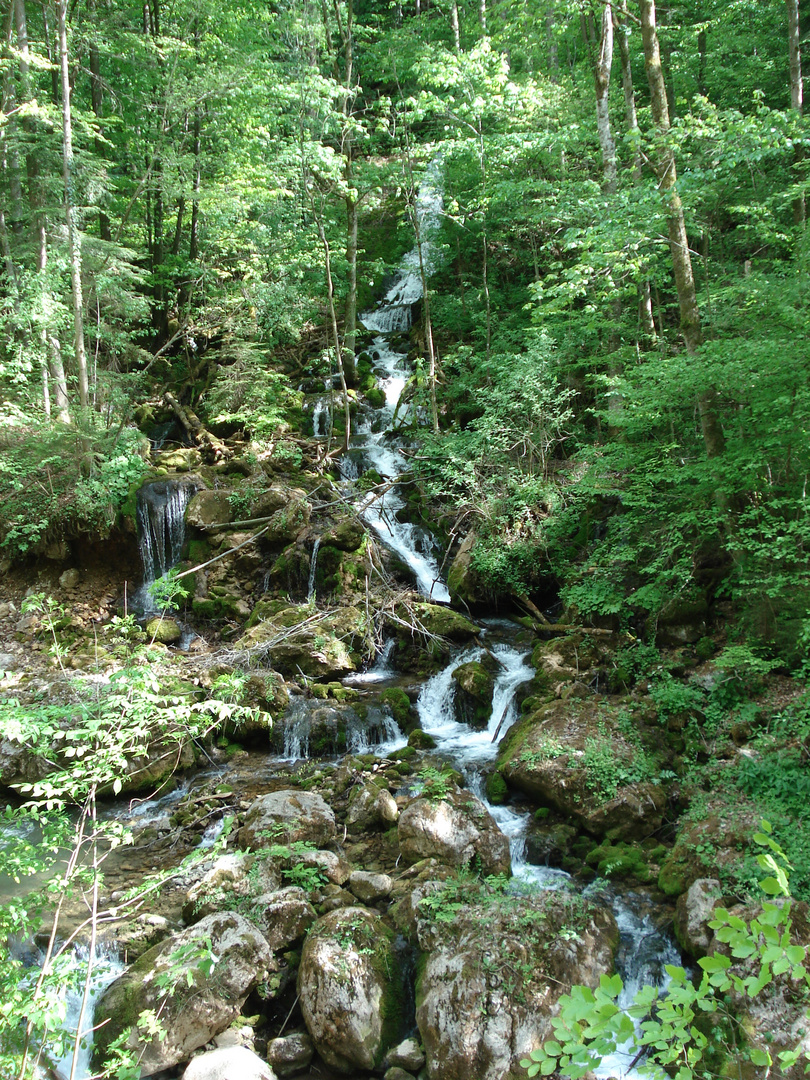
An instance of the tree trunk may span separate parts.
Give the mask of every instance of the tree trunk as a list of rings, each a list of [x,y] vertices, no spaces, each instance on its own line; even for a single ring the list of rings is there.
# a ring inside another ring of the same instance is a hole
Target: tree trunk
[[[74,193],[74,162],[67,34],[67,0],[57,0],[57,29],[62,98],[63,168],[65,211],[68,236],[74,330],[74,343],[78,380],[80,405],[83,410],[89,408],[89,395],[87,361],[85,344],[83,294],[81,272],[81,247],[79,230],[77,226]]]
[[[667,220],[669,241],[680,313],[680,328],[688,355],[694,355],[702,342],[702,329],[682,204],[677,189],[676,161],[669,137],[670,127],[668,104],[657,32],[654,0],[640,0],[641,27],[647,77],[650,90],[652,115],[657,131],[657,137],[653,163]],[[698,406],[704,442],[708,458],[718,456],[724,451],[724,437],[717,411],[716,391],[711,387],[699,395]]]
[[[100,59],[97,38],[93,35],[89,48],[89,62],[91,93],[91,105],[97,121],[101,121],[103,114],[103,97],[101,77]],[[109,216],[100,208],[98,212],[99,232],[100,238],[106,242],[111,242],[112,238]],[[94,137],[94,149],[100,160],[106,156],[104,144],[100,138]],[[88,5],[88,11],[91,19],[95,24],[95,0]]]
[[[328,305],[337,366],[340,379],[344,406],[345,432],[343,446],[344,450],[348,450],[351,433],[351,419],[348,389],[343,361],[342,348],[338,327],[334,298],[334,285],[331,267],[331,251],[325,232],[321,216],[316,213],[313,204],[313,212],[315,217],[319,237],[324,250]]]
[[[635,139],[635,146],[633,162],[633,176],[635,185],[640,185],[643,177],[643,160],[641,150],[629,45],[629,20],[627,14],[627,0],[621,0],[620,10],[622,17],[621,21],[615,20],[622,74],[622,83],[625,108],[625,121],[627,130]],[[645,278],[639,285],[639,321],[643,334],[653,342],[656,336],[649,279]]]
[[[615,194],[617,189],[617,173],[616,150],[610,124],[609,107],[609,94],[614,42],[613,27],[613,16],[611,0],[605,0],[603,11],[598,55],[594,67],[597,128],[603,163],[603,190],[608,194]]]
[[[460,30],[459,14],[458,9],[458,4],[457,0],[451,0],[450,14],[451,22],[451,27],[453,32],[454,50],[457,54],[461,51]]]
[[[800,117],[803,112],[803,89],[800,42],[799,0],[786,0],[788,19],[788,41],[790,76],[791,107]],[[806,216],[806,208],[804,192],[795,197],[792,202],[794,224],[803,226]],[[797,145],[794,156],[794,161],[797,166],[803,158],[803,149]]]
[[[48,257],[47,234],[43,192],[38,160],[35,149],[31,149],[26,155],[26,169],[38,282],[40,294],[39,303],[44,308],[46,304],[47,281],[46,274]],[[43,403],[46,414],[50,415],[51,401],[55,408],[57,419],[66,425],[71,422],[67,384],[60,344],[55,334],[44,325],[40,335],[43,365],[47,367],[48,381],[43,375]],[[23,102],[31,102],[30,69],[30,54],[28,40],[25,0],[13,0],[21,90]],[[31,119],[24,121],[24,126],[33,143],[36,139],[36,126]],[[53,392],[44,392],[51,383]]]

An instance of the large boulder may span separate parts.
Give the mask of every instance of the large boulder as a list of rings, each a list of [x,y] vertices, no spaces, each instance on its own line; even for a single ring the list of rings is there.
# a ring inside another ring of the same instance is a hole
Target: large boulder
[[[471,531],[460,546],[450,566],[447,577],[447,586],[452,602],[463,605],[470,606],[477,604],[486,598],[482,584],[472,565],[473,554],[478,535]]]
[[[523,900],[518,909],[509,898],[467,907],[452,921],[442,920],[429,926],[420,918],[420,944],[430,950],[417,978],[417,1023],[425,1050],[429,1080],[502,1080],[525,1075],[518,1062],[551,1035],[551,1016],[556,1013],[558,1000],[574,983],[594,987],[602,974],[611,972],[618,933],[611,913],[565,893],[548,892]]]
[[[653,833],[662,825],[667,796],[658,781],[659,767],[654,757],[624,735],[615,715],[590,698],[547,703],[520,720],[507,734],[500,745],[498,768],[508,785],[578,821],[588,832],[615,840],[638,840]]]
[[[300,939],[316,920],[318,914],[308,900],[304,889],[294,886],[289,886],[285,888],[259,897],[255,903],[256,921],[271,948],[276,951],[287,948]]]
[[[300,841],[323,847],[331,843],[336,837],[336,825],[334,813],[321,796],[315,793],[293,789],[283,789],[265,795],[256,800],[249,809],[244,825],[238,834],[238,842],[241,849],[260,850],[276,843],[288,845]]]
[[[403,983],[400,963],[394,947],[395,935],[376,914],[363,907],[345,907],[331,912],[320,919],[309,931],[302,953],[298,981],[301,1008],[307,1028],[319,1053],[329,1067],[341,1073],[351,1073],[358,1069],[370,1071],[379,1067],[388,1050],[401,1038]]]
[[[400,815],[398,823],[398,838],[402,856],[410,864],[422,859],[435,857],[439,862],[455,867],[466,867],[475,860],[479,863],[483,874],[509,874],[511,866],[508,841],[479,799],[469,792],[450,792],[441,800],[421,798],[412,801]]]
[[[306,1070],[314,1055],[314,1047],[308,1034],[304,1032],[295,1032],[285,1036],[269,1040],[267,1047],[267,1058],[275,1073],[280,1077],[286,1077]]]
[[[279,601],[260,601],[251,613],[247,631],[236,643],[236,648],[258,653],[280,673],[296,676],[302,673],[317,679],[339,678],[355,670],[366,648],[365,627],[365,613],[358,607],[341,608],[313,622],[311,610],[305,605],[292,605]]]
[[[691,813],[683,818],[673,847],[662,864],[658,880],[659,888],[669,896],[677,896],[687,891],[696,880],[713,876],[722,876],[725,872],[734,873],[747,851],[754,855],[753,834],[759,830],[761,814],[756,806],[739,798],[732,803],[720,796],[713,796],[701,807],[699,813]]]
[[[271,860],[246,852],[228,852],[217,859],[187,891],[183,908],[183,918],[188,923],[196,922],[215,912],[232,908],[237,904],[244,904],[247,911],[259,895],[272,893],[281,887],[281,876],[278,868]]]
[[[95,1017],[102,1024],[96,1032],[93,1054],[93,1070],[101,1066],[114,1039],[129,1032],[124,1045],[139,1055],[142,1076],[149,1076],[180,1063],[235,1021],[248,995],[273,967],[273,956],[263,936],[246,918],[232,911],[210,915],[194,926],[168,938],[144,954],[138,961],[108,987],[98,1002]],[[163,1031],[160,1036],[142,1037],[136,1025],[142,1011],[159,1013]]]

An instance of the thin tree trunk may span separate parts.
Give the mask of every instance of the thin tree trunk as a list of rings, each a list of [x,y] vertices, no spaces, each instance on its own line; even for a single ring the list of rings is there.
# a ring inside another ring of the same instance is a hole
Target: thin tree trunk
[[[410,191],[412,196],[410,207],[419,259],[419,265],[422,288],[423,311],[429,366],[429,396],[431,412],[431,424],[434,434],[439,432],[436,388],[437,380],[437,366],[433,335],[429,293],[427,277],[423,256],[420,224],[415,204],[416,191],[413,175],[410,148],[406,130],[406,153],[405,160]]]
[[[647,76],[650,90],[652,115],[657,131],[657,143],[654,153],[654,165],[668,226],[668,235],[680,312],[680,328],[688,355],[694,355],[702,342],[702,329],[682,204],[677,189],[676,161],[670,139],[670,120],[657,31],[654,0],[640,0],[641,27]],[[701,393],[697,401],[705,447],[708,458],[719,456],[724,451],[725,441],[717,410],[717,397],[715,388],[711,387]]]
[[[454,50],[457,54],[461,52],[460,27],[458,5],[457,0],[451,0],[450,14],[451,26],[453,32]]]
[[[351,433],[351,419],[349,398],[342,353],[342,346],[339,333],[336,310],[334,300],[334,285],[331,267],[331,253],[321,217],[316,213],[313,204],[313,213],[315,217],[318,234],[324,250],[328,305],[337,366],[340,379],[343,398],[345,429],[343,448],[348,450]]]
[[[559,58],[558,45],[554,29],[555,21],[553,12],[549,10],[546,15],[545,22],[549,53],[549,79],[556,84],[559,80]]]
[[[94,34],[91,40],[89,48],[89,62],[91,93],[91,103],[94,115],[99,123],[103,117],[103,95],[101,77],[100,57],[97,40]],[[112,240],[110,220],[105,211],[98,209],[99,235],[103,241],[108,242]],[[94,137],[94,148],[96,153],[102,161],[106,155],[104,144],[99,137]],[[88,6],[88,10],[91,20],[95,23],[96,10],[94,0]]]
[[[621,21],[615,18],[615,28],[617,35],[622,75],[622,83],[625,108],[625,121],[628,132],[634,137],[633,174],[634,184],[640,185],[643,178],[643,160],[641,150],[629,45],[629,21],[627,13],[627,0],[621,0],[619,10],[622,17]],[[639,285],[639,321],[644,335],[654,342],[656,336],[649,279],[645,277]]]
[[[63,165],[65,211],[68,235],[74,330],[74,343],[78,380],[80,405],[83,410],[89,408],[89,395],[87,361],[85,344],[83,294],[81,272],[81,241],[76,219],[74,192],[74,162],[67,31],[67,0],[57,0],[57,29],[62,95]]]
[[[786,0],[788,19],[788,41],[790,76],[791,107],[800,117],[803,112],[803,87],[800,44],[799,0]],[[794,224],[803,226],[806,218],[806,203],[803,191],[795,197],[792,203]],[[794,163],[798,166],[804,155],[801,147],[797,146],[794,155]]]
[[[71,422],[67,384],[60,344],[57,337],[46,326],[40,332],[43,365],[47,365],[49,382],[43,378],[43,404],[46,414],[50,416],[51,402],[55,407],[57,419],[66,425]],[[36,263],[40,294],[40,304],[44,307],[47,287],[46,274],[48,255],[46,222],[38,158],[33,148],[26,156],[26,169]],[[27,31],[25,0],[13,0],[21,92],[24,103],[31,101],[30,70],[30,54]],[[23,122],[32,142],[36,139],[36,127],[30,119]],[[52,393],[45,394],[45,387],[52,382]]]

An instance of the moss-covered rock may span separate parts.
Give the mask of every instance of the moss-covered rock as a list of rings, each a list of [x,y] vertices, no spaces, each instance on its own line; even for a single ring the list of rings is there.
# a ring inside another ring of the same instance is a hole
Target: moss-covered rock
[[[477,660],[467,662],[454,669],[451,676],[455,683],[454,712],[458,721],[478,730],[486,728],[491,716],[495,681],[493,674],[482,662]]]

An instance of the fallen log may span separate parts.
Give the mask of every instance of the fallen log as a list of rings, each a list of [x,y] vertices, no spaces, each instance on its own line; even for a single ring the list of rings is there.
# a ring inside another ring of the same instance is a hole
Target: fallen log
[[[187,434],[190,441],[200,449],[204,459],[209,463],[215,463],[220,461],[227,460],[233,456],[233,451],[207,429],[189,406],[182,406],[179,402],[170,392],[166,391],[163,400],[172,410]]]

